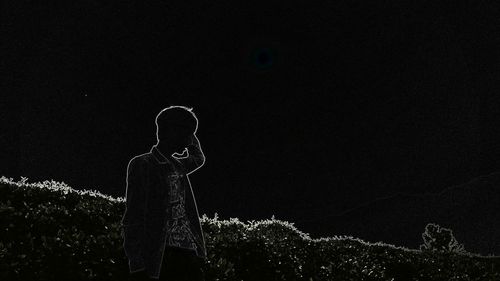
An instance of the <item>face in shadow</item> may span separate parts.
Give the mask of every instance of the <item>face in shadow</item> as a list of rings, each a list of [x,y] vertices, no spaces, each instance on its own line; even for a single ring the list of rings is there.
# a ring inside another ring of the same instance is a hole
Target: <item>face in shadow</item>
[[[180,154],[184,154],[183,153],[189,142],[189,137],[184,135],[183,135],[176,138],[172,141],[174,142],[173,152]]]
[[[160,133],[158,137],[159,139],[159,147],[163,152],[163,150],[170,155],[174,153],[182,154],[190,141],[191,134],[187,132],[183,128],[176,126],[172,126],[167,130],[163,130],[164,133]]]

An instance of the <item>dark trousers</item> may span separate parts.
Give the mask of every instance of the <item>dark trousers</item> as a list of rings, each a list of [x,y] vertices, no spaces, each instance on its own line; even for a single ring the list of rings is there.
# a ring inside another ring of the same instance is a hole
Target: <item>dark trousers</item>
[[[203,270],[203,259],[197,257],[193,251],[172,247],[167,247],[166,246],[159,278],[160,281],[205,281],[205,278]],[[157,280],[159,279],[147,278],[144,272],[131,273],[131,280]]]
[[[163,262],[160,274],[160,280],[165,281],[205,281],[204,274],[202,267],[203,265],[203,260],[196,256],[195,252],[190,250],[186,250],[174,247],[166,247],[164,255]]]

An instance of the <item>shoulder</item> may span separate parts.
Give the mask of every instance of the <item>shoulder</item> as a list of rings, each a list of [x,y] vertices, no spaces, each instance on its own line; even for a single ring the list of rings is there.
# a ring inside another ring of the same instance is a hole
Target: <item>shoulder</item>
[[[133,165],[147,165],[151,163],[151,160],[152,154],[149,152],[142,154],[132,157],[128,164],[128,166]]]

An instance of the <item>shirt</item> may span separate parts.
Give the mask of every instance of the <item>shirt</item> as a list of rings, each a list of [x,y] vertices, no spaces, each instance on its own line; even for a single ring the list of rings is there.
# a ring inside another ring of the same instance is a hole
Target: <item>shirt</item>
[[[178,168],[173,166],[177,165],[175,161],[170,161],[174,172],[167,177],[168,181],[167,183],[170,190],[168,199],[171,207],[170,208],[171,215],[166,216],[170,219],[167,222],[167,241],[166,246],[183,248],[186,249],[196,251],[197,247],[195,241],[194,235],[192,232],[189,220],[186,214],[185,201],[186,192],[184,184],[182,186],[180,179],[183,175],[177,172]]]

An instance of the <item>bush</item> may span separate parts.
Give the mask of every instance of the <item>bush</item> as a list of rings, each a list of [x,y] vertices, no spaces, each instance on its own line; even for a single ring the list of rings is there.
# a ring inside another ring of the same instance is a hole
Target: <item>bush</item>
[[[275,219],[258,221],[241,222],[236,218],[219,221],[216,213],[213,219],[204,214],[200,220],[205,236],[208,257],[203,267],[207,281],[259,281],[321,281],[325,280],[366,281],[423,280],[429,281],[448,280],[466,280],[471,281],[500,280],[500,273],[493,263],[500,265],[500,261],[477,256],[461,255],[451,252],[413,250],[382,243],[371,243],[349,236],[339,236],[315,239],[295,228],[292,223]],[[124,198],[111,198],[95,192],[73,190],[67,185],[51,181],[33,184],[0,177],[0,258],[0,281],[32,280],[43,281],[55,280],[96,281],[128,280],[129,274],[128,261],[123,250],[120,221],[125,209]],[[429,225],[426,237],[429,249],[439,244],[448,245],[448,249],[455,249],[451,233]]]
[[[425,243],[419,246],[421,250],[435,251],[448,252],[452,252],[456,253],[463,254],[467,253],[464,248],[463,244],[459,244],[455,238],[451,229],[443,228],[438,225],[433,223],[428,223],[425,228],[425,232],[421,235]]]

